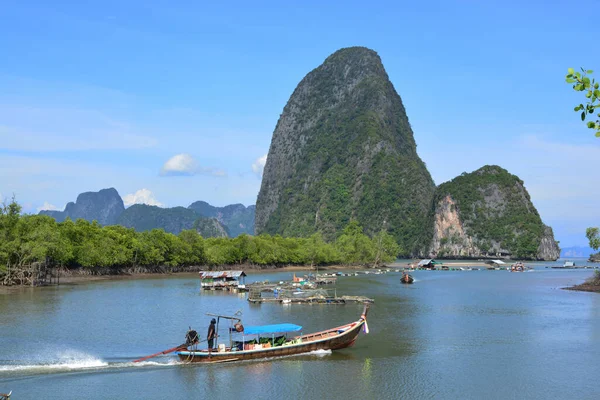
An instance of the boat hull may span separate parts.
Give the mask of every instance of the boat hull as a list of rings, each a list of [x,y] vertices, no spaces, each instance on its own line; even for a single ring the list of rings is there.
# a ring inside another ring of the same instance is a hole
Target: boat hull
[[[303,341],[297,344],[273,347],[262,349],[230,351],[230,350],[220,352],[214,351],[209,355],[208,350],[188,350],[176,352],[182,362],[203,363],[215,363],[270,358],[287,356],[306,353],[319,350],[338,350],[352,346],[355,342],[365,321],[362,319],[354,323],[318,333],[297,337]]]

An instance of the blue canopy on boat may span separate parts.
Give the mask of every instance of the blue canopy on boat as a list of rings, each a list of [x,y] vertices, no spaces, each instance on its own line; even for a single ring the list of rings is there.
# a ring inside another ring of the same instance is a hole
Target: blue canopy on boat
[[[298,325],[287,323],[282,324],[278,324],[257,326],[245,326],[243,333],[244,335],[265,334],[279,333],[284,332],[292,332],[299,331],[303,328]]]

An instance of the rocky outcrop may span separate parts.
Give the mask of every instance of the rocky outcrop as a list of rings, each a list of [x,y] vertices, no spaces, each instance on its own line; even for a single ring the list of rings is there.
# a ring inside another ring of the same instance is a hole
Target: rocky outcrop
[[[443,257],[452,258],[475,257],[480,255],[481,251],[473,242],[472,238],[465,233],[455,202],[449,194],[438,202],[434,218],[433,240],[431,245],[430,252],[434,257],[443,258]]]
[[[554,237],[553,231],[551,227],[544,225],[544,231],[538,248],[537,257],[538,260],[555,260],[560,258],[560,249],[557,242]]]
[[[193,210],[199,215],[208,218],[215,218],[226,227],[228,232],[231,237],[235,237],[243,233],[254,234],[255,205],[253,205],[246,207],[241,204],[228,205],[224,207],[215,207],[203,201],[198,201],[191,204],[188,208]]]
[[[192,229],[195,221],[199,217],[195,212],[184,207],[163,208],[144,204],[134,204],[126,209],[118,220],[118,224],[126,227],[133,228],[137,231],[145,231],[155,229],[162,229],[170,233],[177,234],[183,230]]]
[[[527,192],[522,181],[499,166],[485,166],[470,174],[464,173],[460,176],[439,186],[436,190],[433,209],[433,238],[429,251],[430,257],[445,258],[479,258],[483,257],[546,260],[556,260],[561,254],[550,227],[544,225]]]
[[[183,230],[193,229],[198,231],[204,237],[228,237],[226,228],[215,218],[205,218],[200,216],[194,211],[190,209],[182,207],[163,208],[144,204],[134,204],[123,212],[118,222],[122,226],[133,228],[137,231],[145,231],[155,229],[162,229],[167,232],[177,234]]]
[[[218,220],[215,218],[207,218],[201,217],[196,220],[193,225],[193,229],[197,231],[202,236],[206,238],[209,237],[229,237],[230,235],[227,228]]]
[[[428,215],[434,190],[434,184],[424,164],[417,154],[415,140],[401,99],[392,85],[377,53],[364,47],[353,47],[339,50],[327,58],[322,65],[309,73],[297,86],[285,107],[273,134],[256,207],[256,233],[281,234],[285,236],[305,236],[320,230],[327,238],[332,238],[352,219],[357,219],[369,234],[385,229],[391,232],[402,247],[405,254],[418,252],[429,239],[430,228]]]
[[[123,201],[117,191],[113,187],[108,189],[103,189],[98,192],[86,192],[79,195],[75,203],[69,202],[66,206],[64,211],[53,211],[43,210],[38,214],[48,215],[54,218],[59,222],[61,222],[68,217],[74,220],[81,218],[90,221],[96,220],[100,225],[112,225],[116,223],[120,215],[125,209]]]
[[[596,254],[591,254],[589,258],[589,262],[591,262],[600,263],[600,253],[594,253]]]

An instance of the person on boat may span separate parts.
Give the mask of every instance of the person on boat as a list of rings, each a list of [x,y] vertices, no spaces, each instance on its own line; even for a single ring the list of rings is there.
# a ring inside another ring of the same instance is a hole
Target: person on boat
[[[214,345],[214,340],[216,336],[216,329],[215,325],[217,321],[213,318],[210,323],[208,330],[207,337],[208,347],[209,357],[211,353]]]

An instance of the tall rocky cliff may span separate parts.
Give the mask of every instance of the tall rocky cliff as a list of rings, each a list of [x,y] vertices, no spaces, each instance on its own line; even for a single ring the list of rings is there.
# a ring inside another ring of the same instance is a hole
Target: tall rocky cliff
[[[79,194],[75,203],[69,202],[66,206],[64,211],[56,211],[42,210],[39,214],[48,215],[54,218],[59,222],[63,221],[68,217],[74,220],[81,218],[90,221],[96,220],[102,225],[112,225],[116,223],[120,215],[125,209],[123,201],[115,188],[108,189],[103,189],[98,192],[87,192]]]
[[[428,171],[416,152],[415,140],[401,99],[392,85],[377,53],[364,47],[354,47],[339,50],[327,58],[322,65],[309,73],[298,85],[285,107],[273,134],[256,207],[255,229],[258,234],[264,232],[289,236],[304,236],[319,230],[331,239],[351,218],[357,219],[369,234],[385,228],[394,235],[405,252],[415,253],[421,251],[423,244],[429,242],[430,231],[427,218],[434,191],[434,184]]]
[[[469,258],[480,257],[510,257],[520,259],[555,260],[560,256],[560,250],[550,227],[544,225],[521,180],[498,166],[485,166],[469,174],[465,173],[454,179],[439,186],[436,190],[433,205],[433,238],[429,251],[431,257]]]

